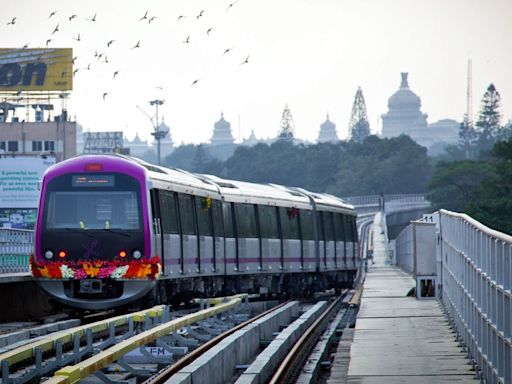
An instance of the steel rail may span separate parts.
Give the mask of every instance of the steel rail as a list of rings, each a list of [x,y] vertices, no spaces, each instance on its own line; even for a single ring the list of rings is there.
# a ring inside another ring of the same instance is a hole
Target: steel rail
[[[155,375],[143,382],[143,384],[148,384],[155,383],[159,384],[164,382],[176,373],[198,358],[221,341],[232,334],[259,319],[291,302],[287,301],[261,313],[254,317],[226,331],[205,343],[179,360],[174,364],[164,369]]]
[[[127,325],[131,319],[135,322],[144,322],[147,315],[151,318],[157,317],[163,314],[165,306],[157,306],[152,308],[140,311],[127,315],[121,315],[108,319],[95,322],[90,324],[84,325],[53,333],[42,339],[25,345],[19,348],[0,354],[0,361],[6,361],[11,365],[32,359],[35,355],[36,349],[40,349],[42,353],[55,349],[58,340],[63,344],[72,343],[76,334],[80,337],[85,336],[88,331],[95,333],[108,331],[111,324],[118,326]]]
[[[281,384],[287,382],[290,376],[294,372],[294,368],[299,364],[300,358],[306,354],[306,358],[313,346],[313,337],[318,336],[319,338],[321,331],[321,323],[325,321],[341,304],[343,299],[343,295],[341,295],[318,317],[304,333],[295,344],[280,365],[270,380],[268,384]],[[345,293],[349,290],[345,290]]]
[[[135,348],[143,346],[154,341],[160,337],[167,335],[184,327],[226,311],[233,308],[242,302],[244,295],[239,295],[230,298],[228,302],[222,303],[210,308],[204,309],[195,313],[172,320],[138,334],[115,345],[75,365],[62,368],[55,373],[53,383],[59,382],[60,383],[72,384],[76,383],[106,366],[116,361]],[[65,377],[63,382],[58,376]]]

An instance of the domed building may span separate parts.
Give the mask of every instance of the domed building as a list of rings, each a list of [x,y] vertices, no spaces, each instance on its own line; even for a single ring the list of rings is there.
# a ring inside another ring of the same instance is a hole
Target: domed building
[[[326,120],[326,121],[321,124],[319,134],[317,140],[318,143],[329,142],[338,142],[340,141],[337,135],[336,129],[336,125],[332,122],[329,120],[329,116],[327,113]]]
[[[158,126],[158,130],[166,133],[163,139],[160,140],[161,159],[164,159],[173,152],[174,148],[174,144],[171,135],[170,130],[170,126],[166,125],[164,119],[162,119],[162,123]],[[155,151],[157,151],[157,144],[156,140],[153,140],[153,146]]]
[[[421,99],[413,92],[409,89],[408,80],[408,73],[401,73],[401,80],[400,89],[391,96],[388,101],[388,113],[382,115],[383,124],[382,133],[382,137],[394,137],[405,133],[414,139],[418,131],[424,131],[427,127],[427,119],[428,115],[420,112],[421,103]]]

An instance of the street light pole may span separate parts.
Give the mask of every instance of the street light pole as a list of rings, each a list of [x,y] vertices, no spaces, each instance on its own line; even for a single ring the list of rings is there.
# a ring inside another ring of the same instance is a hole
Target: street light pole
[[[166,133],[167,132],[161,131],[159,131],[158,110],[159,105],[163,105],[164,101],[165,100],[156,99],[149,102],[151,106],[155,105],[156,111],[156,125],[154,128],[154,132],[150,134],[154,136],[156,141],[157,141],[157,153],[158,165],[161,165],[160,141],[165,137]]]

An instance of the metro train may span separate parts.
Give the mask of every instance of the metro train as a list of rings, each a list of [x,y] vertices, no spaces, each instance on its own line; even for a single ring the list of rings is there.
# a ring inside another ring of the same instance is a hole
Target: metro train
[[[156,166],[136,158],[113,154],[109,155],[83,155],[59,163],[49,168],[43,176],[40,201],[35,232],[35,248],[31,260],[31,272],[41,287],[58,303],[84,310],[99,310],[142,303],[179,302],[196,295],[212,295],[239,292],[302,294],[314,290],[352,286],[361,262],[359,255],[355,212],[352,206],[333,196],[272,184],[259,184],[222,179],[216,176],[195,174],[180,170]]]

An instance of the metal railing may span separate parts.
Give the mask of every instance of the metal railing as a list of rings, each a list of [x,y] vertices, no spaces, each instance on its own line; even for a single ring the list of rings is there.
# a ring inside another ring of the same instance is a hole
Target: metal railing
[[[357,196],[343,197],[342,199],[348,202],[356,207],[363,206],[380,206],[383,197],[385,203],[407,204],[428,203],[425,194],[392,194],[388,195],[379,195]]]
[[[488,383],[512,383],[512,293],[512,236],[490,229],[467,215],[441,210],[439,214],[440,240],[438,247],[442,261],[442,301],[470,355],[475,361],[481,371],[482,378]]]
[[[27,273],[30,271],[29,260],[30,255],[33,251],[34,238],[34,232],[31,230],[0,228],[0,274]]]

